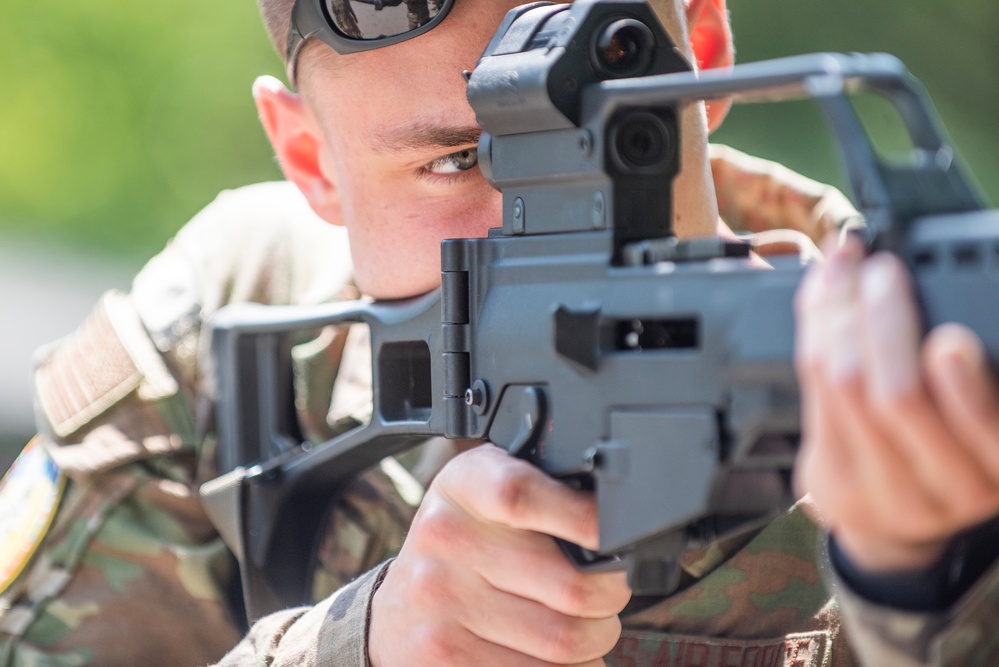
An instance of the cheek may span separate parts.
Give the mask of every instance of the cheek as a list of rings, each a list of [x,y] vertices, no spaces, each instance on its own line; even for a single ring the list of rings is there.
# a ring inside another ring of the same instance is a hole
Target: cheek
[[[439,209],[433,218],[442,222],[441,227],[438,231],[442,234],[441,238],[476,238],[486,236],[490,228],[502,226],[502,195],[480,178],[472,190],[465,196],[446,198],[438,203]]]
[[[358,285],[366,293],[377,298],[397,298],[425,292],[440,285],[440,242],[448,238],[485,237],[489,228],[500,225],[501,198],[499,194],[483,182],[468,191],[447,196],[420,194],[420,187],[363,188],[364,196],[345,201],[345,212]]]

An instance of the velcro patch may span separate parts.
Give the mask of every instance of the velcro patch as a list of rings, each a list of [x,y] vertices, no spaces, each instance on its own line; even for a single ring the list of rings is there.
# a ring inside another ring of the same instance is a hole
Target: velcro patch
[[[31,559],[44,538],[55,516],[65,485],[66,479],[49,456],[39,439],[34,439],[22,452],[0,483],[0,593],[4,592],[17,578]]]
[[[746,640],[678,635],[663,633],[625,630],[614,649],[604,660],[609,667],[828,667],[830,659],[831,634],[824,631],[794,634],[772,639]]]
[[[134,309],[123,294],[108,292],[80,328],[53,347],[51,353],[39,363],[35,376],[36,391],[40,408],[57,437],[67,438],[137,389],[141,397],[149,401],[170,396],[178,391],[178,386],[150,341]]]

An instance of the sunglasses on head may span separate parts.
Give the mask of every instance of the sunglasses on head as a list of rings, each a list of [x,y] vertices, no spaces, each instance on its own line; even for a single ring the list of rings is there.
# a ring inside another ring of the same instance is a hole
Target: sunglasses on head
[[[294,86],[296,80],[298,56],[309,39],[318,39],[339,53],[346,54],[388,46],[413,38],[430,30],[442,21],[456,0],[296,0],[292,13],[286,55],[289,79]]]

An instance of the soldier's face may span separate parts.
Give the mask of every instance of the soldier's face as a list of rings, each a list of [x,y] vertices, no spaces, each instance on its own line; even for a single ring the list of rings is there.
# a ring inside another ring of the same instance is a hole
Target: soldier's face
[[[462,70],[471,70],[508,9],[523,3],[519,0],[461,0],[439,27],[415,39],[386,48],[302,64],[315,69],[303,75],[302,89],[323,138],[316,165],[335,194],[335,210],[319,211],[323,217],[348,228],[358,288],[374,298],[400,298],[434,289],[440,282],[440,241],[447,238],[484,236],[489,228],[501,225],[501,196],[485,181],[473,157],[480,131],[466,97]]]
[[[522,3],[517,0],[460,0],[442,25],[424,35],[394,46],[326,60],[315,58],[319,71],[309,72],[302,88],[322,128],[326,146],[320,153],[321,167],[338,192],[340,220],[348,228],[357,284],[364,293],[377,298],[399,298],[435,289],[440,279],[440,241],[446,238],[484,236],[488,228],[500,224],[500,195],[485,181],[474,157],[480,131],[466,97],[462,70],[471,70],[508,9]]]

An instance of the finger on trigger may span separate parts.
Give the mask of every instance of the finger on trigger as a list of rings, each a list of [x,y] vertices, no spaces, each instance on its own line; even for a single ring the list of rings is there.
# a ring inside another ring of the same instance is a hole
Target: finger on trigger
[[[480,519],[512,528],[537,532],[566,540],[589,549],[598,549],[598,529],[596,501],[593,494],[574,489],[527,462],[507,455],[503,450],[491,444],[470,451],[455,459],[445,470],[444,491],[453,501]]]

